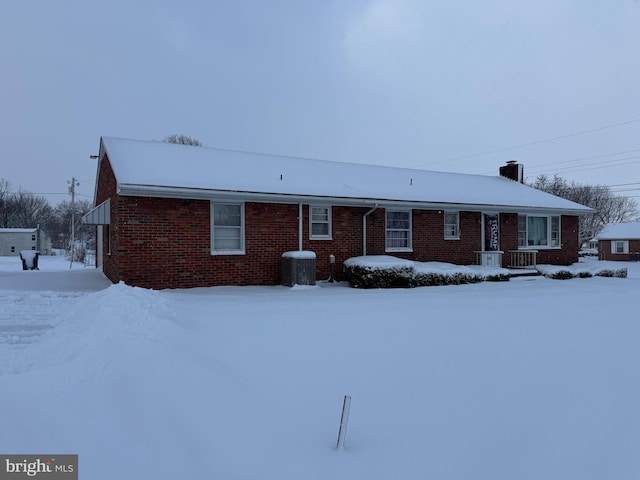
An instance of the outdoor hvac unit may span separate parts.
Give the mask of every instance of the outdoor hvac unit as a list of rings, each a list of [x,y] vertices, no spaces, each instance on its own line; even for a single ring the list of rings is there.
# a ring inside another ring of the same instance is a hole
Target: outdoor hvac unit
[[[288,286],[299,285],[316,285],[316,256],[315,252],[309,251],[290,251],[282,254],[282,285]]]

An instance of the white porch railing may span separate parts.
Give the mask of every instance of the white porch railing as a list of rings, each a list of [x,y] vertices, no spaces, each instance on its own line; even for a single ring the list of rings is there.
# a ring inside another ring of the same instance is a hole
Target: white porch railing
[[[502,267],[502,259],[503,251],[476,251],[476,264],[479,265],[495,267]]]
[[[535,268],[536,266],[537,256],[538,250],[508,250],[509,256],[509,268]]]

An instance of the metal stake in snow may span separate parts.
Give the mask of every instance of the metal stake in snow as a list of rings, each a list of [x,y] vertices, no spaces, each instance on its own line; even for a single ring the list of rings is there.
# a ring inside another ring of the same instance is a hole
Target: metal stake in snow
[[[349,414],[350,409],[351,397],[345,394],[343,405],[341,419],[339,428],[338,437],[336,448],[339,448],[344,446],[347,429]]]

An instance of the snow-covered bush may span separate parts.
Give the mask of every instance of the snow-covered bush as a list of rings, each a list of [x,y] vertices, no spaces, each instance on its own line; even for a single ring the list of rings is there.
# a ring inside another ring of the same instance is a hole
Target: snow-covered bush
[[[509,281],[510,277],[511,276],[507,273],[496,273],[492,274],[489,274],[485,276],[484,280],[493,282],[508,281]]]
[[[595,273],[595,276],[607,277],[626,278],[627,276],[627,268],[620,268],[616,269],[612,268],[606,268]]]
[[[416,262],[389,256],[365,256],[348,259],[344,265],[345,277],[352,287],[359,288],[383,288],[402,287],[407,288],[425,286],[458,285],[462,284],[475,283],[487,280],[494,281],[502,281],[509,280],[508,271],[498,268],[492,268],[477,266],[461,266],[438,262]]]
[[[625,278],[627,277],[627,269],[624,267],[619,267],[609,262],[588,262],[584,263],[578,263],[567,266],[539,265],[535,268],[547,278],[557,279],[588,278],[595,276]]]
[[[400,287],[405,288],[414,286],[412,282],[413,272],[413,267],[410,265],[382,266],[378,267],[372,266],[365,266],[356,264],[348,265],[345,263],[344,271],[346,279],[353,288],[387,288]]]
[[[561,269],[547,275],[549,278],[561,280],[571,279],[574,278],[574,274],[571,271],[567,270]]]

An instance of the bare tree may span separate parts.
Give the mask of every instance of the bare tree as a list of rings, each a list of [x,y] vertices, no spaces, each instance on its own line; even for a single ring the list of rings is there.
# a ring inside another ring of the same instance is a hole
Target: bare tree
[[[75,215],[72,216],[71,201],[63,201],[56,206],[54,211],[55,215],[55,220],[50,227],[48,231],[55,248],[67,248],[70,241],[71,225],[72,217],[75,217],[75,239],[88,248],[93,248],[95,230],[92,225],[82,224],[81,219],[92,207],[92,203],[87,200],[74,201]]]
[[[49,226],[54,220],[54,212],[47,199],[42,196],[37,196],[20,188],[17,192],[11,195],[9,200],[9,204],[11,208],[11,216],[10,220],[11,226],[18,228],[31,228],[40,225],[43,229],[47,230]]]
[[[614,194],[609,187],[600,185],[579,184],[575,182],[570,183],[558,175],[550,178],[545,175],[539,175],[536,180],[531,186],[538,189],[595,209],[595,213],[580,216],[579,227],[579,240],[581,244],[597,236],[607,223],[620,223],[632,221],[638,218],[639,212],[637,203],[632,199]]]
[[[199,146],[199,147],[203,146],[202,142],[192,137],[187,136],[183,134],[172,134],[165,137],[161,142],[168,143],[179,144],[184,145]]]

